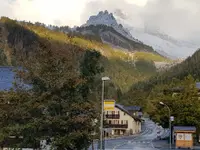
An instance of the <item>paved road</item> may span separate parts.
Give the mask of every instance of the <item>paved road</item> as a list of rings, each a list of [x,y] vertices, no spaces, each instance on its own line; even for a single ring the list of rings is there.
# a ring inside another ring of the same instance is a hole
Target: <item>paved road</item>
[[[152,140],[154,140],[157,136],[158,127],[155,123],[150,120],[146,119],[145,122],[144,127],[145,129],[141,134],[132,136],[115,139],[110,139],[105,141],[105,146],[106,150],[158,150],[158,149],[154,147]],[[97,146],[95,143],[95,149],[97,149],[96,146]],[[160,129],[158,130],[162,130],[164,129]],[[164,133],[163,131],[160,132]],[[89,149],[91,150],[91,148]]]
[[[153,122],[149,120],[146,120],[145,123],[145,129],[143,133],[133,138],[128,140],[122,144],[120,145],[115,146],[113,149],[114,150],[157,150],[154,146],[152,142],[152,140],[154,140],[157,136],[157,125]]]

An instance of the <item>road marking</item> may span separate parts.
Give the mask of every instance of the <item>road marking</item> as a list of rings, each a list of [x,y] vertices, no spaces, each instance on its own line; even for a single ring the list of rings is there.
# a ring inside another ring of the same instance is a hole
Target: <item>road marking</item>
[[[127,142],[122,143],[124,144],[120,144],[114,147],[113,150],[114,150],[118,147],[120,147],[127,144]]]
[[[151,144],[152,148],[154,148],[155,150],[155,148],[152,141],[154,140],[151,140]]]
[[[134,140],[131,141],[125,142],[121,144],[117,145],[113,148],[113,150],[117,150],[115,149],[124,145],[128,144],[128,142],[133,142]],[[137,138],[138,137],[142,135],[139,135],[139,136],[133,137],[133,139]]]

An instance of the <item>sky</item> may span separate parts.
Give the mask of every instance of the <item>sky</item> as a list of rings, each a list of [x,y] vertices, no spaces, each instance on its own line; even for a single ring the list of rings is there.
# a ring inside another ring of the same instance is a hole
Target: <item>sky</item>
[[[200,0],[0,0],[0,16],[5,16],[9,17],[13,19],[30,21],[34,22],[38,21],[46,24],[61,25],[67,25],[71,26],[84,24],[90,16],[99,13],[97,12],[103,10],[107,10],[110,12],[114,12],[117,10],[121,10],[125,15],[131,25],[142,28],[146,26],[149,26],[153,28],[158,29],[174,37],[181,39],[187,39],[199,41],[200,37]]]
[[[86,11],[88,5],[92,2],[96,3],[101,1],[103,3],[109,0],[55,0],[0,0],[0,16],[5,16],[20,20],[29,20],[34,22],[37,21],[43,22],[47,24],[64,25],[74,26],[75,25],[80,25],[84,23],[82,19],[81,20],[81,15]],[[132,4],[136,4],[140,6],[145,4],[147,0],[124,0]]]

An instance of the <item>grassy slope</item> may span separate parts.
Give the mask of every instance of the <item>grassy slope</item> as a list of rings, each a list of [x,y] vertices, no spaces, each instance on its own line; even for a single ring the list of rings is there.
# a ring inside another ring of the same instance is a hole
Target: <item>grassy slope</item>
[[[63,33],[50,30],[47,29],[41,26],[37,26],[29,24],[26,24],[25,27],[33,31],[40,36],[46,38],[48,38],[63,42],[77,45],[83,48],[89,48],[94,49],[101,52],[102,54],[103,55],[110,58],[111,57],[118,58],[126,60],[129,60],[127,59],[132,57],[130,56],[134,54],[130,52],[125,52],[119,49],[113,48],[110,46],[106,44],[102,44],[102,43],[96,41],[92,41],[77,37],[70,37]],[[159,55],[147,52],[135,52],[133,58],[136,59],[140,59],[140,58],[148,60],[159,61],[168,61],[167,59]]]
[[[36,33],[39,37],[42,37],[51,40],[56,41],[59,43],[64,43],[69,44],[76,45],[82,48],[83,49],[94,49],[100,52],[104,57],[102,60],[102,64],[104,65],[105,71],[104,75],[107,75],[111,77],[116,87],[118,87],[124,92],[128,90],[132,84],[143,80],[148,78],[154,74],[155,74],[155,72],[154,68],[149,70],[150,69],[145,69],[145,67],[149,67],[148,65],[152,66],[151,61],[166,61],[168,60],[158,55],[147,52],[134,52],[136,53],[125,52],[121,50],[112,48],[111,46],[95,41],[87,40],[83,38],[75,37],[70,37],[67,35],[63,33],[50,30],[41,26],[37,26],[33,24],[29,23],[20,23],[20,25],[21,25],[32,32]],[[141,59],[145,59],[141,61],[148,62],[137,65],[134,65],[133,60],[139,60]],[[4,65],[4,63],[1,64]]]

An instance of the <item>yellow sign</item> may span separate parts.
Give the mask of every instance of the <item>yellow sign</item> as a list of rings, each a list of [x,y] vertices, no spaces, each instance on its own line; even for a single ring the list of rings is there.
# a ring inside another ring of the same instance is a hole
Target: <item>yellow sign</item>
[[[113,111],[115,107],[115,100],[104,100],[104,110],[109,111]]]

